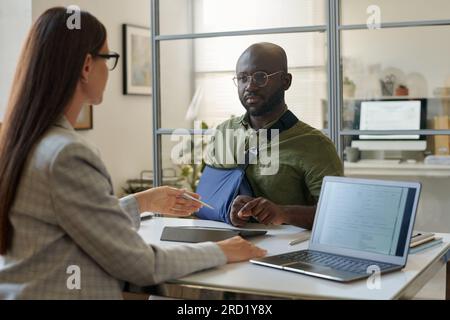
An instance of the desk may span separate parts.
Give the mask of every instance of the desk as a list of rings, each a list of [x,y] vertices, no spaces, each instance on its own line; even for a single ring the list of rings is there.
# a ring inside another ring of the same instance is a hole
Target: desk
[[[240,298],[244,297],[261,298],[265,297],[295,299],[408,299],[413,297],[439,270],[447,264],[447,299],[450,299],[450,269],[446,258],[450,249],[450,234],[438,234],[444,238],[445,244],[409,256],[407,266],[401,271],[388,274],[381,276],[381,289],[369,290],[366,284],[366,279],[349,284],[344,284],[252,264],[248,262],[229,264],[224,266],[195,273],[167,283],[162,286],[170,296],[177,289],[189,289],[211,293],[218,292],[225,293],[220,298]],[[268,230],[268,235],[255,238],[251,240],[257,245],[268,250],[269,255],[298,250],[307,248],[307,242],[293,246],[289,246],[289,242],[294,239],[303,229],[291,226],[280,226],[266,227],[255,224],[251,228],[259,229],[264,228]],[[139,233],[147,243],[159,244],[164,246],[177,244],[172,242],[161,242],[159,239],[164,226],[195,226],[230,227],[224,223],[201,220],[166,218],[157,217],[143,222]]]

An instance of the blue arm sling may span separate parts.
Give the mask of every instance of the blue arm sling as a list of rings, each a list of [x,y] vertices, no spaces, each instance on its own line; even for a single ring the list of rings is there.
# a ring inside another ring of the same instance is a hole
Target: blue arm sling
[[[230,169],[215,168],[207,165],[204,170],[200,179],[196,192],[200,195],[202,200],[214,207],[214,210],[206,207],[202,207],[196,215],[202,219],[219,221],[231,224],[230,215],[231,206],[235,198],[240,195],[255,196],[250,184],[245,173],[249,163],[248,158],[249,152],[247,151],[245,156],[246,164]],[[284,114],[276,123],[269,128],[268,142],[272,138],[270,135],[272,129],[278,129],[278,134],[291,128],[299,121],[292,112],[288,110]]]

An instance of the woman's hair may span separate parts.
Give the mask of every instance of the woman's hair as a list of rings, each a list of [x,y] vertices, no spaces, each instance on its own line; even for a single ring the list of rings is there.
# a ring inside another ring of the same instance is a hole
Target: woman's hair
[[[74,95],[87,54],[98,54],[105,43],[107,35],[105,27],[93,16],[87,12],[80,11],[80,28],[69,28],[73,13],[62,7],[56,7],[48,10],[39,17],[31,29],[22,51],[13,83],[5,119],[0,135],[0,255],[5,254],[11,245],[12,234],[13,230],[9,218],[9,213],[13,205],[26,162],[35,145],[43,135],[64,113],[67,106]]]

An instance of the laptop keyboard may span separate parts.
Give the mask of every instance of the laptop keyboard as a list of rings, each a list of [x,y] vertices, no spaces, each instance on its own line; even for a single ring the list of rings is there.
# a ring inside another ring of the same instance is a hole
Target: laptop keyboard
[[[299,262],[329,267],[337,270],[350,272],[360,274],[366,274],[369,267],[374,265],[379,267],[381,271],[385,270],[394,266],[395,265],[373,261],[328,254],[316,251],[304,250],[284,254],[277,257],[290,262]]]

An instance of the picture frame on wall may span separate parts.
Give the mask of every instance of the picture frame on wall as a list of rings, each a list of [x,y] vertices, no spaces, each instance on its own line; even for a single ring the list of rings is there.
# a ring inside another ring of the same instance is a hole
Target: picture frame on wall
[[[88,105],[83,107],[77,119],[77,121],[74,127],[75,130],[89,130],[93,129],[93,107],[92,105]]]
[[[123,49],[124,63],[123,86],[123,95],[152,95],[152,62],[151,39],[151,33],[150,28],[127,24],[123,24]]]

